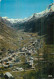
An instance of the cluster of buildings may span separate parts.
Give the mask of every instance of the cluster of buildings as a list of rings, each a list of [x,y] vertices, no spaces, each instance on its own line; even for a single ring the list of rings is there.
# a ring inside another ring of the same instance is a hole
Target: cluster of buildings
[[[32,57],[33,54],[37,53],[36,49],[37,50],[41,47],[40,42],[40,40],[35,40],[37,41],[29,41],[32,43],[30,44],[26,47],[23,47],[21,48],[16,52],[11,53],[11,52],[6,55],[6,57],[2,57],[4,58],[0,57],[0,68],[3,67],[5,68],[12,67],[16,64],[18,63],[22,63],[21,58],[19,57],[25,56],[25,60],[27,61],[24,61],[30,65],[32,66],[30,67],[34,67],[33,64],[33,62],[35,58]]]
[[[7,55],[9,56],[2,58],[0,58],[0,69],[2,67],[6,68],[11,67],[18,63],[22,63],[21,59],[20,58],[20,57],[25,56],[27,64],[28,62],[30,66],[31,64],[33,67],[33,57],[31,57],[31,54],[32,50],[29,50],[29,52],[24,48],[23,48],[19,51],[21,52],[17,52],[10,54]],[[29,56],[29,61],[28,59]]]

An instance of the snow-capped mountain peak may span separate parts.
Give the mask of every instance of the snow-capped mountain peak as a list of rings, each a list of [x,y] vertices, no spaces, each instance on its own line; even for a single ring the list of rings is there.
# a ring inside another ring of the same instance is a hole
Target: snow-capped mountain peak
[[[42,17],[48,13],[49,12],[53,12],[54,10],[54,3],[53,3],[49,5],[47,9],[41,12],[37,13],[35,13],[31,16],[27,18],[21,19],[12,19],[11,17],[11,19],[7,17],[2,17],[3,19],[8,21],[13,24],[13,23],[17,23],[21,22],[19,23],[25,22],[31,19],[32,18],[38,18]]]
[[[7,17],[2,17],[3,19],[11,22],[11,23],[15,23],[20,22],[26,20],[24,19],[12,19],[11,17],[11,19]]]

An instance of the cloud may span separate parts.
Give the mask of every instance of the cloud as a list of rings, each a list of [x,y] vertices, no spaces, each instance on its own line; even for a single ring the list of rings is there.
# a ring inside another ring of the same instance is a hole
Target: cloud
[[[0,1],[1,3],[1,0]]]

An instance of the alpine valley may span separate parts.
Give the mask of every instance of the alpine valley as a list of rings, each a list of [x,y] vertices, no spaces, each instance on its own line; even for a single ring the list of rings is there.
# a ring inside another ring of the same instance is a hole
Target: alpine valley
[[[54,79],[54,3],[53,3],[49,5],[47,9],[39,13],[35,13],[31,16],[27,18],[21,19],[16,19],[5,17],[0,17],[0,71],[1,69],[0,74],[0,78],[3,79]]]

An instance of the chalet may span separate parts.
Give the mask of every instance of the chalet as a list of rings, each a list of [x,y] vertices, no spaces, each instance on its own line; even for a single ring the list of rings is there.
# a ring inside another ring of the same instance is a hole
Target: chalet
[[[27,61],[30,66],[33,67],[33,56],[32,58],[31,56],[29,61]]]
[[[53,79],[53,76],[52,75],[48,75],[48,79]]]
[[[7,79],[14,79],[14,78],[11,73],[7,72],[4,74],[4,78]]]
[[[16,70],[21,71],[25,70],[22,68],[16,68]]]
[[[8,68],[10,66],[8,65],[3,64],[4,69],[5,68]]]
[[[26,54],[24,53],[26,52],[19,52],[19,53],[21,56]]]

